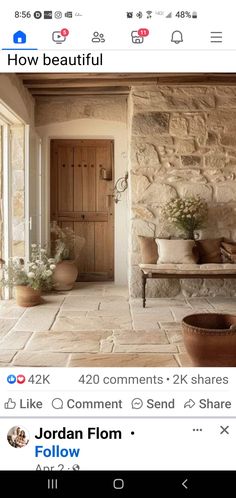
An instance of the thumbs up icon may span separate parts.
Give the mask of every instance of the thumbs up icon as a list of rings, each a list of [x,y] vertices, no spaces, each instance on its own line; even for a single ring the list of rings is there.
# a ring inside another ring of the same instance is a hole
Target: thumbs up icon
[[[7,409],[15,409],[16,405],[16,402],[11,399],[13,398],[9,398],[7,402],[5,403],[4,404],[4,408]]]

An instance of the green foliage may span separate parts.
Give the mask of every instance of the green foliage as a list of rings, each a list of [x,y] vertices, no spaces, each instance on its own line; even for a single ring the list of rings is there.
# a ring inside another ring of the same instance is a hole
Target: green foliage
[[[76,234],[71,228],[67,227],[63,228],[60,227],[54,222],[51,228],[51,233],[55,236],[54,243],[54,258],[57,263],[63,260],[67,260],[71,258],[73,253],[77,255],[84,245],[85,239]]]

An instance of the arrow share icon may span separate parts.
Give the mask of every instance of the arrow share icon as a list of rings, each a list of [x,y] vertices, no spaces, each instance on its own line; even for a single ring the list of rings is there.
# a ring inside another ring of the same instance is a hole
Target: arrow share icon
[[[188,479],[186,479],[182,482],[182,486],[186,489],[188,489],[188,486],[186,484],[188,481]]]
[[[184,408],[192,408],[194,407],[196,403],[190,398],[186,403],[185,401]]]

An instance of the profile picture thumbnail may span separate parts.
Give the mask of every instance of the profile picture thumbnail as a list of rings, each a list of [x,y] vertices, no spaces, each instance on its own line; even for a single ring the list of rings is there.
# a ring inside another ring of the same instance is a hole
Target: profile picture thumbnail
[[[29,440],[29,435],[28,431],[24,428],[20,426],[14,426],[8,431],[7,436],[8,443],[13,447],[16,448],[22,448],[26,446],[28,444]]]

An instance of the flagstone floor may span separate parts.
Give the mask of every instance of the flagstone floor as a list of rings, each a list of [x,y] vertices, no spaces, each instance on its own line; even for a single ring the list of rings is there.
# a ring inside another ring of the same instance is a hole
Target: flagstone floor
[[[147,308],[143,310],[141,299],[129,299],[127,288],[116,286],[112,283],[77,283],[76,288],[69,292],[46,295],[42,304],[33,308],[19,308],[14,301],[0,301],[0,366],[83,367],[191,367],[191,361],[185,350],[181,330],[181,320],[185,315],[197,312],[225,312],[236,313],[235,299],[223,297],[186,299],[182,296],[175,298],[156,298],[147,300]]]

